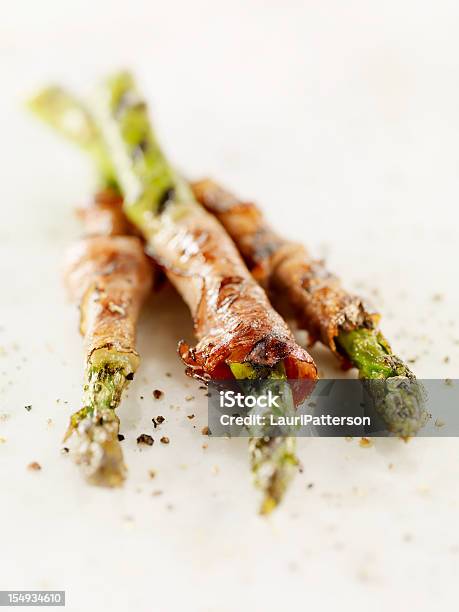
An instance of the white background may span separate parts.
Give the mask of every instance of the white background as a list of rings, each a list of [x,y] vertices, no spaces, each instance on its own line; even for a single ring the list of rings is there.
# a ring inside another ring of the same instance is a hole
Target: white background
[[[377,440],[372,448],[361,448],[357,440],[300,440],[299,453],[304,466],[282,507],[268,520],[256,516],[257,498],[250,484],[244,440],[211,440],[203,450],[206,401],[194,382],[186,378],[174,350],[179,337],[192,337],[188,312],[169,288],[152,297],[141,320],[139,346],[144,362],[121,410],[129,479],[123,491],[96,490],[85,485],[71,459],[60,454],[61,438],[72,410],[79,408],[82,371],[76,307],[66,303],[58,269],[66,246],[82,231],[71,211],[91,193],[91,171],[84,158],[27,115],[22,102],[37,86],[56,80],[88,94],[98,76],[124,65],[134,69],[149,99],[158,132],[170,157],[192,178],[211,174],[243,196],[260,202],[278,229],[304,242],[345,279],[346,286],[371,298],[383,314],[383,329],[401,356],[417,360],[413,367],[420,377],[458,377],[457,289],[459,178],[459,4],[452,1],[224,1],[77,2],[1,0],[0,35],[0,220],[0,416],[0,436],[7,440],[0,445],[0,589],[67,589],[68,610],[139,610],[220,612],[288,607],[350,610],[453,607],[459,554],[458,491],[459,443],[455,440]],[[136,436],[151,429],[151,416],[166,416],[161,432],[172,440],[142,451],[136,447]],[[323,376],[340,374],[325,351],[313,349]],[[39,460],[43,471],[31,474],[25,466]],[[154,387],[166,391],[163,401],[151,398]]]

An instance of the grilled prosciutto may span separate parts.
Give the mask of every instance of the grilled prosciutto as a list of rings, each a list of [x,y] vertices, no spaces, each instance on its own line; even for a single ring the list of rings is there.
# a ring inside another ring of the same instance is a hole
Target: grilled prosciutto
[[[258,207],[252,203],[241,201],[213,181],[206,179],[193,184],[192,188],[195,196],[202,205],[219,219],[236,244],[251,272],[272,297],[283,297],[293,310],[300,327],[308,330],[312,341],[320,340],[339,356],[335,341],[340,331],[364,327],[373,328],[379,317],[376,314],[369,312],[360,298],[345,291],[337,278],[328,271],[322,261],[314,260],[303,246],[285,239],[278,235],[267,223]]]
[[[119,431],[119,420],[115,411],[121,400],[122,392],[132,378],[139,364],[139,356],[135,347],[136,326],[140,308],[151,287],[152,279],[152,268],[140,239],[134,236],[121,235],[129,232],[130,228],[122,213],[121,200],[115,193],[107,190],[97,196],[90,206],[80,211],[88,236],[74,245],[68,253],[66,267],[65,278],[70,294],[80,305],[80,330],[84,338],[86,363],[85,374],[85,394],[83,407],[73,415],[66,438],[74,432],[78,433],[78,444],[75,455],[77,462],[83,465],[90,483],[106,486],[118,486],[123,482],[126,470],[118,437]]]
[[[231,240],[219,222],[193,201],[187,203],[183,213],[175,206],[161,214],[161,221],[149,244],[153,247],[157,261],[163,265],[169,278],[189,306],[193,318],[195,333],[199,341],[196,347],[191,348],[185,343],[180,344],[179,351],[189,374],[202,379],[230,377],[229,363],[248,362],[256,366],[273,366],[283,360],[289,378],[316,378],[316,368],[309,354],[297,344],[284,321],[271,306],[263,289],[254,281]]]
[[[142,303],[151,288],[152,278],[152,266],[144,252],[143,244],[139,238],[122,234],[129,231],[129,226],[122,211],[120,199],[114,194],[105,192],[98,195],[93,205],[80,212],[90,235],[76,243],[70,250],[67,257],[65,279],[71,295],[80,305],[80,330],[85,340],[85,353],[89,362],[95,366],[107,360],[112,363],[117,363],[125,368],[127,373],[135,373],[139,363],[139,357],[135,347],[135,336],[137,320]]]

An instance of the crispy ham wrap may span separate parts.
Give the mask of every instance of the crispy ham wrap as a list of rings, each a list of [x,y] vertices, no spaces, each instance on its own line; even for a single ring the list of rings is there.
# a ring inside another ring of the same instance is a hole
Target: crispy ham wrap
[[[340,331],[364,327],[373,328],[378,320],[379,316],[368,310],[362,299],[347,292],[341,285],[339,279],[327,270],[323,261],[313,260],[307,250],[303,245],[282,238],[268,225],[262,213],[257,206],[249,202],[243,202],[211,180],[207,179],[192,184],[194,195],[201,204],[219,219],[236,244],[252,274],[268,292],[281,306],[285,303],[292,309],[299,326],[308,330],[312,342],[319,340],[331,349],[337,356],[341,357],[337,350],[336,339]]]
[[[191,349],[184,341],[179,344],[179,352],[187,367],[187,374],[202,379],[231,377],[230,364],[248,362],[255,366],[274,366],[283,360],[288,378],[316,378],[316,368],[310,355],[295,342],[292,334],[283,320],[271,306],[264,291],[253,279],[232,242],[219,222],[198,206],[192,203],[187,208],[186,214],[176,216],[175,221],[170,220],[167,208],[162,215],[161,226],[155,233],[152,240],[157,261],[162,264],[168,277],[185,300],[191,311],[198,344]]]
[[[96,367],[107,362],[124,367],[127,374],[135,373],[139,363],[139,357],[135,347],[136,326],[141,306],[152,285],[152,265],[145,253],[142,241],[136,236],[118,235],[130,231],[121,206],[122,202],[118,195],[107,192],[98,194],[93,205],[79,211],[91,235],[82,239],[72,246],[67,255],[65,270],[65,280],[71,297],[80,304],[80,330],[83,336],[88,363]]]

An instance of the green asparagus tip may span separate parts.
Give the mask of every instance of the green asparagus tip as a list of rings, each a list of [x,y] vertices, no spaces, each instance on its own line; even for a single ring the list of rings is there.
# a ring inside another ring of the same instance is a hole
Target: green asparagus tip
[[[74,433],[78,441],[75,454],[76,462],[83,466],[87,481],[98,486],[115,487],[121,486],[126,476],[126,471],[121,446],[118,438],[119,430],[119,420],[115,412],[119,404],[122,392],[127,383],[124,371],[120,369],[105,368],[88,368],[86,375],[86,402],[84,407],[72,415],[64,441]]]
[[[76,462],[84,468],[86,478],[91,484],[108,487],[117,487],[122,485],[126,475],[126,471],[121,446],[118,439],[119,427],[119,421],[112,409],[90,411],[85,407],[73,415],[64,440],[68,439],[73,433],[78,440],[75,456]]]
[[[250,438],[250,447],[251,464],[255,485],[262,491],[263,496],[260,508],[260,515],[268,515],[277,507],[282,500],[294,476],[298,470],[299,461],[296,456],[296,439],[292,437],[278,437],[272,438],[267,437],[263,438]]]
[[[292,437],[250,437],[249,442],[249,456],[255,486],[262,492],[262,502],[260,508],[260,515],[270,514],[282,500],[297,470],[299,462],[296,456],[296,438]],[[239,380],[260,380],[264,379],[279,380],[286,380],[285,366],[281,361],[273,367],[256,365],[245,362],[243,363],[231,363],[230,368],[234,377]],[[292,406],[288,406],[286,410],[291,410]]]
[[[425,392],[421,383],[417,381],[414,375],[405,363],[393,353],[386,339],[378,330],[361,328],[350,331],[341,331],[337,339],[338,345],[344,354],[359,371],[359,377],[365,380],[365,386],[373,401],[375,408],[385,422],[388,430],[401,437],[406,438],[413,436],[426,422],[428,417],[425,407]]]
[[[394,376],[405,376],[414,380],[414,375],[401,359],[392,353],[390,346],[382,334],[377,330],[362,328],[349,331],[341,331],[337,339],[338,345],[344,354],[359,371],[360,378],[376,378],[385,379]]]

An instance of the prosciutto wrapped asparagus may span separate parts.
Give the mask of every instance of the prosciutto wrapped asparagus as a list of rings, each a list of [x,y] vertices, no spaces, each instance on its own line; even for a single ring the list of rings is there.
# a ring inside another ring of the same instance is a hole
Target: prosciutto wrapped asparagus
[[[129,219],[143,234],[149,251],[160,264],[189,307],[193,318],[198,344],[193,348],[182,342],[178,348],[188,374],[206,381],[234,376],[238,378],[268,377],[281,366],[285,377],[315,380],[317,375],[316,368],[310,355],[296,343],[286,324],[271,306],[264,292],[249,273],[233,243],[220,224],[196,202],[190,189],[169,164],[160,150],[147,116],[146,105],[140,96],[129,73],[119,73],[104,83],[94,108],[97,120],[124,196],[124,209]],[[256,481],[265,493],[262,512],[269,512],[279,501],[292,475],[296,459],[292,449],[295,441],[287,438],[276,441],[266,438],[251,443],[251,459]]]
[[[108,486],[118,486],[123,482],[126,470],[118,437],[120,423],[115,411],[120,403],[123,391],[132,379],[140,361],[135,345],[137,319],[142,304],[152,285],[153,267],[145,253],[143,244],[139,238],[132,235],[135,231],[126,218],[112,168],[96,126],[84,105],[60,87],[51,86],[38,93],[29,103],[29,107],[40,119],[91,155],[97,168],[97,175],[101,189],[89,206],[78,211],[87,235],[69,250],[65,268],[65,279],[70,295],[80,306],[80,330],[84,338],[85,364],[84,407],[72,416],[66,439],[73,434],[77,437],[76,460],[83,466],[90,483]]]
[[[235,248],[219,224],[196,203],[188,187],[176,174],[161,154],[149,126],[144,106],[138,98],[129,75],[123,74],[112,82],[123,100],[122,107],[130,113],[122,119],[133,128],[121,135],[112,153],[115,165],[110,156],[90,113],[79,100],[59,87],[49,87],[32,100],[31,109],[42,119],[93,156],[105,183],[120,184],[131,199],[126,206],[131,219],[143,231],[150,249],[190,306],[199,342],[193,349],[181,342],[179,351],[186,364],[188,373],[204,380],[232,376],[238,379],[283,378],[291,377],[315,380],[316,369],[309,355],[295,343],[290,332],[281,318],[271,308],[264,293],[253,281]],[[264,493],[262,512],[269,512],[280,501],[298,464],[294,438],[252,438],[249,442],[251,462],[256,484]],[[74,126],[77,121],[81,129],[67,129],[68,125]],[[115,123],[115,136],[121,125]],[[138,209],[145,205],[144,212]]]
[[[152,266],[144,252],[143,244],[139,238],[125,235],[129,230],[121,206],[121,199],[116,192],[108,190],[98,194],[91,206],[80,212],[89,235],[73,246],[68,254],[65,269],[65,281],[72,297],[80,306],[80,330],[84,340],[85,364],[84,407],[72,416],[66,439],[74,432],[78,438],[76,453],[77,462],[83,465],[88,479],[93,484],[108,486],[119,486],[124,479],[126,470],[118,437],[119,431],[119,419],[115,412],[120,403],[122,393],[138,368],[139,356],[135,348],[135,337],[138,315],[142,304],[151,287],[152,277]]]
[[[285,239],[276,233],[268,224],[259,208],[252,203],[243,202],[211,180],[206,179],[192,184],[193,192],[198,201],[220,221],[235,242],[246,263],[254,276],[280,306],[285,301],[293,312],[299,327],[308,330],[312,341],[319,340],[331,350],[344,366],[354,366],[358,368],[360,377],[368,380],[368,388],[377,398],[376,406],[390,431],[405,437],[415,434],[425,422],[427,417],[423,404],[423,395],[421,387],[413,383],[415,376],[402,360],[393,353],[389,345],[378,328],[379,315],[369,310],[360,298],[347,292],[336,277],[327,270],[323,262],[314,260],[303,246]],[[387,383],[383,385],[370,381],[387,379]]]

